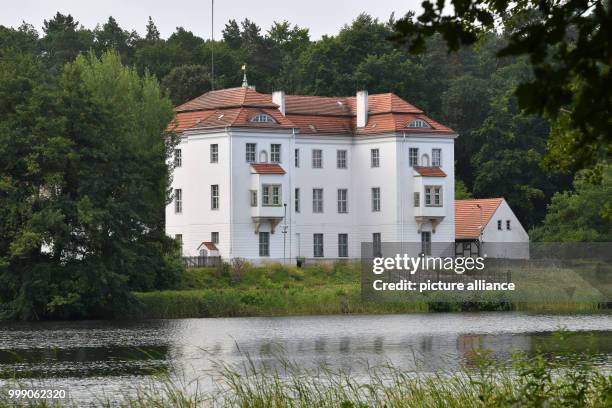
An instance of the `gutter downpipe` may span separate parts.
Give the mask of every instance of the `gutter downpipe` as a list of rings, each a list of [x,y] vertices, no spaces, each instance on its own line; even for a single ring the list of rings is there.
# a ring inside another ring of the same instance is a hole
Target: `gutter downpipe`
[[[289,165],[292,170],[289,174],[290,174],[289,185],[289,192],[288,196],[290,197],[289,208],[289,263],[291,263],[292,258],[292,244],[293,226],[292,222],[293,204],[295,197],[293,197],[294,191],[293,184],[293,179],[295,176],[295,128],[292,128],[292,133],[290,157],[290,161]],[[290,200],[292,196],[294,200]]]
[[[402,208],[401,211],[401,222],[402,220],[401,229],[401,245],[402,253],[406,253],[405,246],[405,217],[404,208]],[[406,135],[405,131],[402,131],[402,163],[404,159],[405,161],[406,153],[405,149],[406,139]],[[402,194],[402,200],[400,200],[400,202],[404,199],[403,192]]]
[[[234,209],[232,205],[232,175],[233,171],[232,166],[232,158],[233,154],[232,145],[232,135],[229,133],[227,125],[225,128],[225,132],[228,138],[229,146],[229,208],[230,212],[229,217],[230,229],[229,252],[229,258],[232,259],[233,255],[233,242],[234,238],[233,223],[233,213]]]

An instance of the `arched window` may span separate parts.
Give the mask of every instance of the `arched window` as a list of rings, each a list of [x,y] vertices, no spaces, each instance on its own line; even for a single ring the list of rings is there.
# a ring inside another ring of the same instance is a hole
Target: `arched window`
[[[276,123],[276,122],[270,115],[266,114],[257,114],[249,120],[253,123]]]
[[[262,163],[267,163],[268,161],[268,155],[267,151],[263,150],[259,152],[259,162]]]
[[[408,123],[409,124],[405,127],[412,128],[431,128],[431,127],[428,123],[421,119],[416,119],[412,121]]]
[[[421,165],[425,167],[429,167],[430,163],[430,160],[428,155],[427,154],[423,154],[421,158]]]

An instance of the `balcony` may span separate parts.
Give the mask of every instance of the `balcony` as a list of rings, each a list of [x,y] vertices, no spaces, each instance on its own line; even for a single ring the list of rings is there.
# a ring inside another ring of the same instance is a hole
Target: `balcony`
[[[255,231],[256,234],[259,233],[260,226],[265,223],[269,223],[271,227],[271,233],[273,234],[277,225],[284,219],[285,215],[285,209],[283,205],[277,206],[265,206],[259,205],[255,207],[251,207],[251,215],[252,219],[256,226]]]

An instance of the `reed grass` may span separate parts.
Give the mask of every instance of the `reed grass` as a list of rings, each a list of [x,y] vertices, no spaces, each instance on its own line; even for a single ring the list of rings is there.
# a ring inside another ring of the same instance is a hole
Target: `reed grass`
[[[561,359],[548,359],[541,355],[533,357],[515,356],[511,366],[491,362],[483,353],[476,368],[453,373],[427,373],[404,371],[391,364],[368,368],[365,375],[356,376],[346,371],[336,370],[323,366],[308,369],[285,360],[278,360],[274,366],[258,364],[250,359],[239,367],[218,363],[213,373],[209,373],[219,386],[215,391],[204,392],[195,384],[190,384],[190,391],[186,391],[185,385],[165,377],[161,381],[139,388],[119,401],[100,400],[91,404],[95,407],[119,406],[129,408],[160,407],[194,407],[288,408],[293,407],[313,408],[417,407],[421,408],[508,407],[581,407],[603,408],[612,406],[612,376],[592,365],[589,358],[575,356]],[[9,401],[0,393],[0,407],[60,407],[77,406],[76,402],[59,403],[52,405],[45,403],[31,404],[26,401]]]

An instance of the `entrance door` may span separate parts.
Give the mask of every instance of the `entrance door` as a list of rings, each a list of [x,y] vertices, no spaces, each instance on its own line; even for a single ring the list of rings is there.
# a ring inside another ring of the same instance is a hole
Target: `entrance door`
[[[431,255],[431,232],[427,231],[422,231],[421,234],[422,253],[425,255]]]

